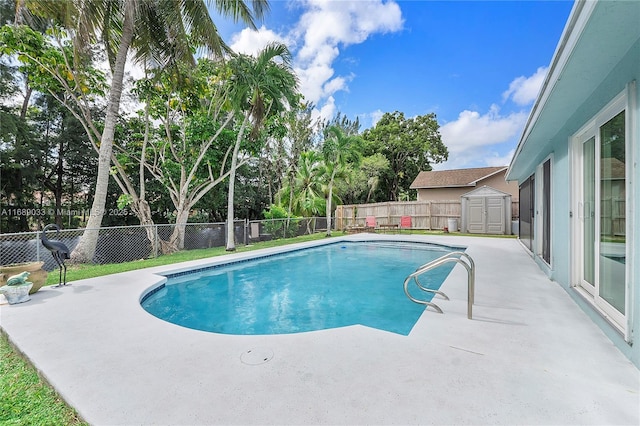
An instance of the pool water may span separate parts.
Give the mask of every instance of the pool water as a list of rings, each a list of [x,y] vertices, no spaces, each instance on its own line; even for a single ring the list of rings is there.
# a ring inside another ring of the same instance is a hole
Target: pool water
[[[189,328],[217,333],[245,335],[285,334],[341,327],[358,324],[404,335],[408,335],[424,310],[424,306],[411,302],[403,292],[404,279],[418,267],[453,250],[447,247],[421,243],[391,242],[342,242],[225,265],[168,279],[164,287],[143,298],[142,307],[156,317]],[[453,264],[440,267],[421,276],[421,283],[429,288],[438,289],[452,268]],[[425,293],[425,300],[430,300],[430,295]]]

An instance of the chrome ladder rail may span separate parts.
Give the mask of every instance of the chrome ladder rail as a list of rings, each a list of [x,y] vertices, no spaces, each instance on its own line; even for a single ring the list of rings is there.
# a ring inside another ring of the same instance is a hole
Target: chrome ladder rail
[[[411,295],[408,288],[409,282],[413,279],[420,290],[439,295],[449,300],[448,296],[439,290],[428,289],[421,284],[417,277],[430,270],[447,263],[454,262],[458,263],[464,266],[468,274],[468,292],[467,315],[468,319],[472,319],[472,306],[474,302],[475,288],[475,264],[473,260],[467,253],[458,251],[452,252],[421,266],[404,280],[404,292],[410,300],[416,303],[425,305],[428,307],[433,307],[438,313],[443,313],[442,309],[434,303],[418,299]]]

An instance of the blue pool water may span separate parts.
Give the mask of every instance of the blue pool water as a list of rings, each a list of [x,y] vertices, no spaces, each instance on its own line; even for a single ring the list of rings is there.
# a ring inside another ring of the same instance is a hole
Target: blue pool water
[[[409,334],[425,307],[411,302],[403,292],[404,279],[418,267],[453,250],[447,247],[418,243],[394,242],[342,242],[225,265],[176,277],[169,277],[165,286],[143,298],[142,307],[156,317],[189,328],[219,333],[245,335],[284,334],[340,327],[358,324],[405,335]],[[434,269],[420,278],[422,284],[437,290],[452,268],[452,264]]]

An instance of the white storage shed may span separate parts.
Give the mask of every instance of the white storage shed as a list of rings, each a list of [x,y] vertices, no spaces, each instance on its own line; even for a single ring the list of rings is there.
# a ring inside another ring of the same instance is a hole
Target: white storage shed
[[[461,196],[461,232],[484,234],[511,234],[511,214],[512,205],[511,195],[488,186],[483,186]]]

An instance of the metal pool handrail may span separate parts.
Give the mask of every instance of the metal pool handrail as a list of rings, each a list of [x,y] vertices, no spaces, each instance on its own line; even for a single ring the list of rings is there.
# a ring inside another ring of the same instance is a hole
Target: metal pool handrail
[[[440,313],[444,312],[434,303],[418,299],[412,296],[408,289],[409,282],[413,279],[418,287],[423,291],[437,294],[443,296],[446,300],[450,300],[443,292],[436,290],[429,289],[423,286],[418,279],[419,276],[428,271],[446,263],[455,262],[464,266],[468,274],[468,292],[467,315],[468,319],[472,319],[472,306],[474,302],[475,286],[475,264],[472,258],[464,252],[457,251],[449,253],[418,268],[404,280],[404,292],[410,300],[416,303],[432,307]]]

